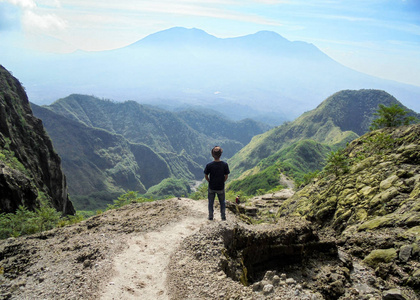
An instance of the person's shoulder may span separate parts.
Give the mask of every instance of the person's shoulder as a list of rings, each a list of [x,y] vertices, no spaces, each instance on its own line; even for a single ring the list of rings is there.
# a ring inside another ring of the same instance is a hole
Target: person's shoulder
[[[215,164],[217,162],[214,161],[212,161],[208,163],[207,162],[206,167],[209,167]]]

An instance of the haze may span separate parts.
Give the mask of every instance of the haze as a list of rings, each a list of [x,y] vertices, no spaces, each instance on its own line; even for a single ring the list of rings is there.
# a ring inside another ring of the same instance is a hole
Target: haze
[[[0,57],[6,54],[12,46],[54,52],[71,52],[77,49],[95,51],[119,48],[130,44],[155,32],[177,26],[199,28],[218,37],[234,37],[253,33],[263,30],[275,31],[291,41],[298,40],[312,43],[338,62],[356,70],[379,77],[420,86],[420,2],[416,0],[332,1],[318,0],[314,1],[238,0],[211,1],[207,0],[189,1],[190,0],[164,1],[142,0],[101,1],[59,0],[0,0]],[[13,70],[12,66],[6,66]]]

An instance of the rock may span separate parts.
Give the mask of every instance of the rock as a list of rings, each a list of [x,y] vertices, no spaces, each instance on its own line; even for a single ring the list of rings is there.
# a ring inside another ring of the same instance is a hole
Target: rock
[[[381,182],[380,185],[381,190],[386,190],[393,186],[394,184],[399,178],[397,175],[391,175],[391,176]]]
[[[291,285],[296,284],[296,281],[292,278],[287,278],[286,280],[286,284]]]
[[[261,291],[263,287],[264,286],[260,283],[262,282],[257,282],[252,285],[252,290],[255,291]]]
[[[269,280],[270,282],[273,278],[275,274],[275,272],[271,271],[267,271],[264,277],[264,280]]]
[[[345,287],[343,282],[339,280],[332,282],[325,290],[331,299],[337,299],[345,293]]]
[[[271,294],[269,293],[273,293],[274,289],[274,286],[272,284],[268,284],[264,286],[263,289],[263,293],[266,295]]]
[[[274,275],[273,279],[272,281],[274,286],[278,286],[280,282],[280,277],[278,275]]]
[[[401,247],[399,253],[399,259],[403,262],[407,262],[409,259],[411,255],[412,249],[413,247],[410,245],[405,245]]]
[[[388,263],[392,261],[397,257],[397,253],[395,249],[393,248],[389,248],[391,249],[383,249],[373,250],[369,255],[364,258],[363,262],[370,266],[374,268],[380,263],[382,262],[384,263]]]
[[[287,279],[287,275],[283,273],[280,275],[281,280],[285,281]]]
[[[380,278],[385,279],[388,277],[391,272],[391,271],[393,268],[392,263],[378,263],[377,267],[375,270],[375,274],[380,277]]]
[[[92,266],[92,261],[88,259],[84,261],[83,264],[84,268],[87,268]]]
[[[346,267],[350,269],[352,268],[352,260],[349,254],[346,253],[340,250],[338,252],[338,257],[345,267]]]
[[[273,194],[272,198],[278,200],[284,200],[288,199],[294,195],[294,191],[291,189],[284,189],[282,190],[277,192]]]
[[[399,289],[393,289],[386,291],[383,293],[383,297],[382,300],[407,300],[407,298],[403,296],[403,295]]]

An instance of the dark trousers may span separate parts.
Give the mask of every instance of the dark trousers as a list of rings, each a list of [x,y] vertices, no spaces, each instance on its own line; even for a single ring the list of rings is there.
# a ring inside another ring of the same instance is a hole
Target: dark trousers
[[[217,196],[220,204],[220,208],[221,218],[224,219],[226,218],[225,212],[226,210],[225,195],[225,191],[223,190],[214,190],[208,189],[208,205],[209,215],[209,219],[213,219],[214,211],[214,201],[217,193]]]

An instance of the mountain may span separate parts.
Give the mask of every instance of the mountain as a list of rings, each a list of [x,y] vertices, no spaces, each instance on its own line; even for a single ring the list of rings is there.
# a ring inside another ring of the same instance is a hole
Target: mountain
[[[66,178],[62,171],[60,158],[54,150],[51,141],[46,133],[41,121],[33,115],[26,93],[19,81],[10,74],[4,67],[0,65],[0,191],[0,213],[15,212],[19,206],[23,206],[31,210],[35,210],[41,206],[41,201],[46,198],[48,203],[58,211],[65,215],[75,213],[72,203],[68,198]]]
[[[145,193],[147,188],[158,183],[172,174],[165,160],[148,147],[141,144],[131,143],[121,135],[112,133],[102,129],[87,126],[79,122],[64,118],[48,109],[32,104],[32,109],[37,116],[42,119],[54,144],[55,148],[62,158],[63,166],[69,181],[69,190],[71,195],[84,195],[96,191],[117,192],[122,193],[126,190],[133,190]],[[153,168],[153,173],[146,171]]]
[[[263,133],[267,126],[251,120],[231,121],[214,114],[191,110],[176,112],[172,112],[130,101],[120,103],[83,95],[71,95],[48,106],[42,107],[32,103],[32,108],[36,116],[43,120],[46,129],[63,161],[63,168],[67,175],[70,193],[78,208],[90,208],[104,204],[105,197],[109,203],[111,195],[129,190],[134,190],[144,194],[148,191],[162,197],[174,189],[174,183],[188,186],[188,181],[202,180],[204,166],[210,159],[210,149],[217,144],[224,148],[224,158],[229,158],[251,140],[253,135]],[[169,178],[178,178],[175,182]],[[180,189],[180,194],[187,194]]]
[[[402,105],[397,99],[384,91],[376,90],[345,90],[336,93],[326,99],[315,109],[304,114],[292,122],[286,123],[262,134],[254,137],[250,143],[243,148],[233,157],[228,161],[232,172],[232,178],[237,178],[238,182],[231,182],[229,186],[238,191],[245,186],[249,186],[247,176],[259,177],[262,185],[267,184],[267,180],[274,181],[268,185],[272,188],[278,185],[278,174],[283,172],[297,179],[302,180],[305,173],[321,169],[327,154],[331,151],[342,147],[351,141],[368,131],[379,104],[389,106],[396,103]],[[420,118],[419,114],[403,106],[413,116]],[[273,176],[267,176],[266,172],[271,172]],[[289,151],[295,154],[290,155]]]
[[[213,138],[217,138],[221,136],[231,140],[236,140],[245,145],[251,141],[252,137],[270,129],[271,127],[255,121],[251,119],[245,119],[235,122],[229,121],[223,116],[217,113],[198,111],[195,109],[187,109],[176,113],[176,115],[189,125],[193,129],[202,134],[204,134]]]
[[[260,120],[270,120],[271,124],[277,125],[286,120],[291,120],[314,107],[324,99],[339,90],[354,89],[378,89],[385,90],[395,96],[405,105],[419,111],[420,87],[403,84],[366,75],[350,69],[336,62],[313,45],[300,41],[289,41],[276,33],[267,31],[234,38],[218,38],[198,29],[189,29],[177,27],[152,34],[126,47],[110,51],[94,52],[78,51],[72,54],[27,56],[18,52],[11,58],[4,57],[8,64],[24,83],[33,102],[43,104],[72,93],[95,95],[120,101],[131,99],[141,103],[160,104],[174,103],[198,105],[216,110],[238,120],[248,117]]]

